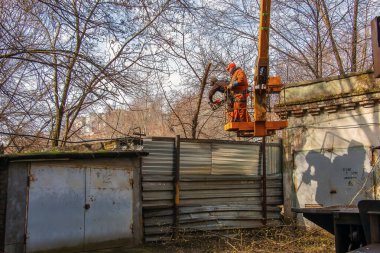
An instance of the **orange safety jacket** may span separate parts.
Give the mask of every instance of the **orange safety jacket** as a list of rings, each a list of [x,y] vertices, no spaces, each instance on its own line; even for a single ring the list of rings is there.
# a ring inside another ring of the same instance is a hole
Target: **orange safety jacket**
[[[232,86],[231,90],[235,93],[247,93],[248,87],[248,83],[247,78],[245,73],[241,68],[237,68],[233,74],[230,81],[230,85]],[[234,83],[238,83],[238,85],[234,86]]]
[[[245,73],[241,68],[237,68],[232,75],[230,83],[231,89],[234,95],[232,96],[234,97],[233,112],[229,114],[229,121],[240,122],[245,122],[250,121],[250,118],[247,111],[247,98],[249,94],[248,93],[248,83],[247,78]]]

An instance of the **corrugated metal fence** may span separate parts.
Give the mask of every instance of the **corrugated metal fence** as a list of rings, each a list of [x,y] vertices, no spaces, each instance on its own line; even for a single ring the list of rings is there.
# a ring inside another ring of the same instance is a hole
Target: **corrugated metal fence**
[[[281,209],[277,206],[283,203],[281,164],[281,149],[280,144],[266,144],[266,152],[267,176],[266,185],[266,200],[263,199],[261,145],[257,143],[227,142],[215,141],[191,141],[182,139],[179,146],[174,139],[154,139],[144,139],[144,150],[149,152],[149,156],[143,159],[142,171],[143,209],[145,237],[145,241],[153,241],[169,239],[177,231],[201,231],[259,227],[265,224],[279,223]],[[176,158],[177,150],[179,150],[179,197],[179,201],[175,202],[176,168]],[[267,221],[263,212],[265,203]]]

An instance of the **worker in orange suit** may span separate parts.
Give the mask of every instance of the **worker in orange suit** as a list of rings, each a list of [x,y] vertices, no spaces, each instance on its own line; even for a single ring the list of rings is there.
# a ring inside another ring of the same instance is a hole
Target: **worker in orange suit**
[[[230,73],[231,79],[228,87],[233,95],[233,112],[229,116],[229,121],[236,122],[246,122],[250,121],[247,108],[248,87],[248,83],[247,79],[246,74],[241,68],[236,66],[236,64],[232,62],[227,66],[226,70]]]

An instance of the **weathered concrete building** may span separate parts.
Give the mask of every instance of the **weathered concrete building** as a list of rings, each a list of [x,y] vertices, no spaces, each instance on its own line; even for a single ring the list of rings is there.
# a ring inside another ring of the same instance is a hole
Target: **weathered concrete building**
[[[281,91],[280,105],[275,109],[282,118],[287,118],[289,126],[284,132],[284,166],[283,170],[284,186],[284,201],[285,213],[287,217],[292,217],[291,207],[343,205],[355,204],[361,199],[370,199],[380,197],[377,186],[378,176],[378,160],[375,147],[380,146],[380,79],[375,79],[372,72],[350,74],[344,77],[334,77],[289,85]]]

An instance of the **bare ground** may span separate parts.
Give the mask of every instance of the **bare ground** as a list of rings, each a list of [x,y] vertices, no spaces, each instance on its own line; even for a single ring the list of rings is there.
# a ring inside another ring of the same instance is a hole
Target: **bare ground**
[[[216,234],[211,232],[195,233],[186,233],[180,234],[178,238],[164,243],[146,244],[142,246],[134,248],[119,248],[103,250],[93,252],[100,253],[162,253],[166,252],[185,253],[196,253],[200,252],[211,253],[235,253],[240,252],[245,253],[271,253],[275,252],[290,253],[326,253],[335,251],[334,240],[334,236],[323,230],[315,227],[306,229],[292,226],[282,226],[246,231],[248,230],[241,230],[231,231],[227,234]]]

